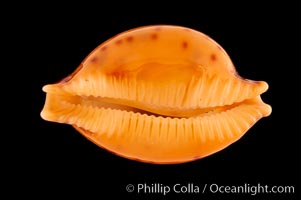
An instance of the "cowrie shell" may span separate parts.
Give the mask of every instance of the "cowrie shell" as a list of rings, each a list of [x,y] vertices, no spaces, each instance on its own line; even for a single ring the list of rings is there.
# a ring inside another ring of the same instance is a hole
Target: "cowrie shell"
[[[48,121],[69,124],[76,128],[80,133],[97,145],[110,151],[120,156],[144,162],[162,164],[181,163],[199,159],[219,151],[225,148],[242,137],[259,119],[270,115],[271,107],[263,102],[259,96],[268,89],[268,84],[263,81],[253,81],[242,78],[237,73],[229,56],[223,48],[208,36],[198,31],[185,27],[170,25],[154,25],[141,27],[121,33],[106,41],[93,50],[72,74],[57,83],[44,86],[43,91],[47,93],[45,104],[41,114],[42,118]]]

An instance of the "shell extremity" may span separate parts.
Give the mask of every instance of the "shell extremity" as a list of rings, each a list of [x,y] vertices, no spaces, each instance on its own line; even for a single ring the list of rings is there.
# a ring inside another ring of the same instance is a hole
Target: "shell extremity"
[[[43,91],[47,93],[44,107],[41,113],[42,118],[49,121],[69,124],[75,127],[80,133],[99,146],[124,157],[145,162],[162,164],[167,163],[179,163],[191,161],[207,156],[223,149],[239,139],[260,119],[270,115],[271,107],[263,102],[259,96],[268,89],[267,83],[262,81],[253,81],[241,78],[237,73],[230,58],[220,45],[204,34],[195,30],[185,27],[168,25],[155,25],[136,28],[122,33],[106,41],[91,52],[75,71],[58,83],[44,86]]]

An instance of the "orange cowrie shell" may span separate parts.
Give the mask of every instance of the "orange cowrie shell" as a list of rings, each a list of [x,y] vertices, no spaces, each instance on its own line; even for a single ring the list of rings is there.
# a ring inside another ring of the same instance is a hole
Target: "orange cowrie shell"
[[[42,118],[49,121],[69,124],[73,126],[82,134],[97,145],[123,157],[144,162],[163,164],[182,163],[202,158],[223,149],[239,139],[261,118],[270,115],[271,107],[263,102],[259,96],[268,89],[267,83],[262,81],[253,81],[241,78],[237,73],[230,58],[220,45],[203,33],[185,27],[169,25],[156,25],[136,28],[122,33],[106,41],[91,52],[74,72],[58,83],[44,86],[43,91],[47,93],[45,105],[41,113]]]

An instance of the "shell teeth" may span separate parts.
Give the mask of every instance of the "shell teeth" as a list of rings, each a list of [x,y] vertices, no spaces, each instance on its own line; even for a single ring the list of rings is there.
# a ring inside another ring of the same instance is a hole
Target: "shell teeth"
[[[191,157],[194,155],[204,156],[212,153],[214,149],[218,149],[223,148],[225,144],[229,144],[238,139],[260,118],[270,113],[270,107],[262,102],[259,96],[255,98],[245,101],[232,108],[217,113],[186,118],[157,117],[136,112],[119,109],[115,109],[100,107],[96,104],[90,103],[81,104],[80,97],[75,98],[67,95],[63,90],[59,93],[63,95],[56,95],[59,90],[56,86],[48,86],[44,88],[47,92],[47,103],[41,115],[47,120],[70,124],[76,127],[80,127],[79,130],[95,140],[97,140],[99,145],[103,145],[105,147],[114,141],[119,141],[120,146],[133,146],[149,148],[150,152],[154,152],[161,159],[175,159],[180,155]],[[174,155],[175,157],[166,158],[165,155]],[[223,93],[228,90],[228,86],[223,89]],[[161,157],[160,151],[166,153]],[[224,83],[220,80],[216,85]],[[239,94],[240,88],[234,93]],[[109,141],[108,144],[100,141]],[[130,151],[127,155],[133,155]],[[153,149],[159,147],[158,151]],[[217,89],[214,93],[218,92]],[[251,90],[246,93],[250,93]]]
[[[46,114],[53,112],[57,118],[52,120],[62,123],[74,124],[92,132],[110,132],[110,133],[119,128],[129,128],[135,132],[138,128],[141,135],[147,130],[151,130],[149,137],[151,138],[153,134],[166,135],[162,132],[170,132],[174,134],[173,138],[182,138],[183,134],[194,133],[200,133],[201,135],[191,137],[196,139],[199,138],[204,142],[208,139],[210,141],[217,139],[221,141],[226,137],[224,133],[229,136],[236,132],[241,132],[248,128],[260,118],[266,115],[270,108],[268,105],[262,103],[259,97],[257,98],[259,99],[244,103],[241,105],[217,114],[191,118],[183,118],[157,117],[139,113],[135,113],[131,111],[126,111],[118,109],[102,108],[92,105],[88,105],[84,106],[80,104],[72,103],[64,101],[56,101],[60,106],[56,105],[44,109],[45,118],[50,117]],[[98,123],[101,121],[106,118],[106,124]],[[129,123],[129,127],[125,127],[125,123]],[[62,109],[51,110],[53,107]],[[227,126],[227,124],[232,124],[231,126]],[[107,127],[103,131],[103,127]],[[110,126],[112,130],[108,130]],[[138,119],[141,122],[137,123]],[[148,124],[151,122],[155,124]],[[229,123],[225,123],[226,120]]]

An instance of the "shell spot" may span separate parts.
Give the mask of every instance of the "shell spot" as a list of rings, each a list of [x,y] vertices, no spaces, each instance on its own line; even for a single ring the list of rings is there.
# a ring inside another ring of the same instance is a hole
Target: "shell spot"
[[[185,49],[188,47],[188,42],[187,41],[183,41],[182,44],[182,48]]]
[[[98,59],[95,55],[94,57],[90,59],[90,62],[95,63],[99,60]]]
[[[158,38],[158,34],[154,33],[152,33],[150,37],[151,37],[152,40],[156,40]]]
[[[217,58],[216,54],[212,53],[210,56],[210,60],[213,62],[214,62],[218,59]]]
[[[134,36],[128,36],[126,39],[127,42],[132,42],[134,38],[132,37]]]
[[[101,50],[102,51],[106,51],[108,47],[107,46],[106,44],[105,46],[101,47],[100,51]]]
[[[115,41],[116,46],[117,45],[121,45],[122,44],[122,40],[120,39],[119,39]]]
[[[70,81],[83,67],[82,63],[75,71],[60,81],[59,83],[65,83]]]

